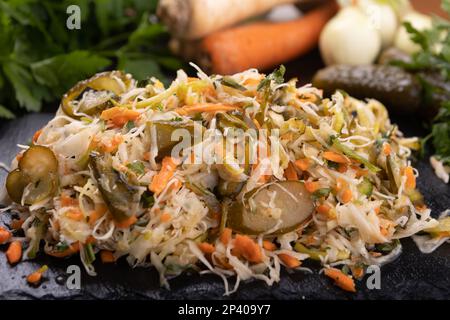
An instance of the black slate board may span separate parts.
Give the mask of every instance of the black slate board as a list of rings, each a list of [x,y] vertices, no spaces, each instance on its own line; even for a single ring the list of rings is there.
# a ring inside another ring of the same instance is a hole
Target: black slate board
[[[345,292],[336,287],[325,277],[318,274],[319,266],[311,264],[314,274],[309,274],[300,271],[290,272],[283,270],[280,283],[270,287],[259,281],[250,281],[242,283],[238,292],[229,297],[223,297],[223,282],[217,277],[212,275],[184,274],[170,281],[171,291],[161,288],[156,270],[139,268],[131,269],[123,260],[114,265],[105,265],[95,262],[97,277],[87,276],[82,267],[81,290],[68,290],[65,284],[66,268],[73,263],[82,266],[78,257],[64,260],[41,256],[32,261],[25,261],[12,268],[7,262],[4,254],[0,254],[0,299],[180,299],[389,299],[450,299],[450,245],[446,244],[433,253],[426,255],[419,252],[411,239],[402,240],[403,253],[397,260],[381,268],[381,290],[368,290],[365,281],[357,282],[358,292],[354,294]],[[0,162],[9,163],[18,150],[16,143],[28,143],[35,131],[44,125],[54,114],[31,114],[16,120],[0,122]],[[450,207],[450,187],[435,177],[427,161],[423,160],[415,164],[420,172],[418,184],[435,216],[445,209]],[[31,287],[26,283],[25,276],[44,264],[48,264],[50,268],[41,286],[37,288]],[[400,128],[408,135],[423,135],[419,119],[401,119]],[[8,214],[0,216],[0,223],[8,223]],[[4,183],[6,172],[0,172],[0,184]],[[6,248],[0,246],[1,251]]]

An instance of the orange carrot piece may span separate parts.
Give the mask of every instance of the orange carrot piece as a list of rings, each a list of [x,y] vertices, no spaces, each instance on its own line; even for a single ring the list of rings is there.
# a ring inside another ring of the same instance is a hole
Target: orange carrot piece
[[[213,246],[212,244],[205,242],[203,242],[198,244],[199,249],[205,254],[212,254],[215,250],[214,244]]]
[[[291,257],[293,256],[287,254],[281,253],[282,254],[278,254],[278,256],[283,263],[288,267],[291,268],[295,268],[300,266],[301,265],[301,261],[294,257]]]
[[[338,166],[338,170],[336,170],[340,173],[345,173],[348,169],[348,165],[346,164],[339,164]]]
[[[307,158],[303,158],[295,161],[295,164],[300,170],[305,171],[309,168],[310,164],[310,160]]]
[[[12,237],[11,232],[2,227],[0,227],[0,244],[4,244]]]
[[[177,166],[177,164],[173,158],[171,157],[165,157],[162,162],[162,166],[160,172],[154,176],[151,183],[148,189],[158,195],[159,194],[163,191],[169,181],[173,176]]]
[[[404,173],[406,176],[406,181],[405,185],[406,189],[415,189],[416,187],[416,178],[412,167],[409,166],[404,169]]]
[[[47,254],[54,257],[61,258],[69,256],[74,254],[78,252],[80,248],[79,242],[78,241],[69,245],[69,246],[66,250],[62,251],[55,251],[47,252]]]
[[[69,196],[67,193],[62,193],[60,198],[61,206],[61,207],[65,207],[78,206],[78,200]]]
[[[337,163],[343,164],[347,164],[350,162],[348,158],[338,153],[337,153],[330,151],[327,151],[323,152],[323,157],[327,160]]]
[[[111,153],[115,152],[118,148],[118,147],[124,140],[122,136],[120,135],[115,135],[110,141],[106,143],[102,143],[100,144],[100,148],[103,152],[107,153]]]
[[[95,204],[95,210],[91,211],[89,217],[89,223],[90,225],[94,225],[96,221],[102,217],[107,211],[108,210],[106,205],[98,203],[99,204]]]
[[[347,186],[347,182],[343,179],[341,178],[337,178],[336,183],[336,190],[339,191],[340,191]]]
[[[124,126],[128,121],[133,121],[137,119],[140,115],[139,111],[132,110],[125,107],[116,107],[118,106],[104,110],[101,114],[100,118],[104,120],[109,121],[115,126],[120,128]]]
[[[265,22],[248,24],[215,32],[205,37],[200,44],[202,54],[208,56],[211,63],[211,72],[217,74],[231,74],[252,68],[267,69],[307,53],[317,45],[320,34],[327,21],[338,11],[337,2],[333,1],[320,6],[298,19],[279,23]],[[260,39],[271,39],[271,41],[260,41]]]
[[[196,104],[188,106],[183,106],[183,107],[176,110],[175,110],[178,114],[182,115],[186,115],[204,112],[212,113],[219,112],[225,112],[232,111],[240,109],[238,106],[228,105],[217,103],[218,104],[210,103],[202,103],[200,104]]]
[[[274,243],[267,240],[264,240],[263,243],[263,248],[268,251],[275,251],[277,248],[275,244]]]
[[[297,172],[296,172],[294,167],[290,161],[288,165],[288,166],[285,170],[284,174],[287,180],[297,181],[298,179],[298,177]]]
[[[325,204],[322,204],[317,207],[317,212],[321,214],[324,214],[328,215],[329,211],[330,213],[331,207]]]
[[[36,143],[42,132],[42,129],[38,129],[40,130],[37,130],[34,134],[32,139],[33,143]]]
[[[354,280],[342,272],[342,271],[335,268],[328,268],[324,270],[325,275],[334,280],[336,285],[343,289],[344,290],[351,292],[356,292]]]
[[[170,221],[172,217],[170,213],[163,213],[160,218],[160,221],[164,223]]]
[[[115,223],[116,227],[121,228],[127,228],[134,224],[137,220],[137,217],[134,215],[129,218],[123,221],[117,222],[119,221],[115,221]]]
[[[21,229],[24,222],[24,219],[20,218],[21,219],[16,219],[12,220],[11,224],[11,228],[15,230],[17,230]],[[0,245],[1,243],[1,235],[0,236]],[[1,233],[1,230],[0,232]]]
[[[390,155],[391,151],[391,145],[389,143],[385,142],[383,144],[382,150],[384,155],[386,156]]]
[[[369,171],[367,169],[363,169],[359,167],[354,166],[351,168],[355,170],[355,177],[358,178],[363,177],[368,175]]]
[[[261,249],[257,243],[256,244],[254,240],[247,236],[238,234],[235,238],[233,252],[235,255],[243,257],[250,262],[255,263],[260,263],[262,260],[262,254]]]
[[[364,269],[361,267],[351,267],[352,275],[357,279],[361,279],[364,275]]]
[[[231,241],[232,235],[232,230],[229,228],[224,228],[220,236],[220,241],[226,246]]]
[[[72,220],[77,221],[82,221],[84,218],[84,216],[80,209],[76,208],[78,209],[71,209],[66,213],[66,217]]]
[[[305,181],[304,185],[305,185],[306,190],[310,193],[313,193],[320,188],[320,185],[318,181]]]
[[[7,259],[10,264],[14,264],[20,261],[22,256],[22,245],[20,241],[15,241],[11,242],[6,252]]]
[[[48,270],[48,269],[47,265],[44,265],[36,271],[27,276],[27,282],[30,284],[36,285],[41,281],[43,273]]]
[[[350,189],[345,189],[342,194],[342,199],[343,203],[347,203],[351,201],[352,201],[353,195],[352,197],[352,193]]]
[[[101,250],[100,252],[100,256],[102,263],[114,263],[115,261],[115,256],[114,258],[113,252],[106,250]]]

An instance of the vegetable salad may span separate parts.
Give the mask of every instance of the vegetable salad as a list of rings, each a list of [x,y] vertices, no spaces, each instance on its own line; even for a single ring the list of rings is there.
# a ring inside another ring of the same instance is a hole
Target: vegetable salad
[[[401,251],[400,239],[429,229],[429,239],[449,237],[449,232],[443,224],[432,218],[416,186],[417,172],[408,159],[412,149],[418,148],[418,139],[404,137],[397,127],[391,124],[385,107],[375,100],[361,101],[339,91],[324,99],[321,91],[311,86],[296,88],[296,79],[284,82],[284,66],[269,75],[250,70],[230,76],[208,76],[200,70],[194,79],[181,70],[168,88],[155,78],[143,84],[118,71],[102,73],[78,84],[63,97],[59,111],[47,125],[36,133],[30,146],[24,146],[13,162],[6,182],[8,210],[17,215],[11,230],[2,227],[0,241],[11,243],[11,263],[34,258],[40,250],[59,258],[78,254],[89,275],[95,275],[94,261],[113,262],[122,257],[132,266],[153,266],[159,271],[161,284],[169,288],[168,278],[189,269],[216,274],[224,280],[226,295],[238,289],[240,281],[252,278],[262,280],[270,285],[280,280],[280,267],[302,269],[305,259],[317,260],[325,267],[325,274],[344,290],[355,291],[354,279],[362,278],[367,265],[380,265],[395,258]],[[235,143],[230,150],[219,147],[212,133],[226,138],[234,129],[256,132],[256,152],[249,152],[251,142]],[[180,128],[192,134],[196,125],[203,137],[179,149],[181,138],[174,133]],[[199,148],[216,151],[214,161],[199,160],[195,151]],[[238,149],[244,149],[243,162],[234,159]],[[23,237],[11,235],[21,229],[25,232]],[[229,284],[230,276],[235,276],[234,284]]]

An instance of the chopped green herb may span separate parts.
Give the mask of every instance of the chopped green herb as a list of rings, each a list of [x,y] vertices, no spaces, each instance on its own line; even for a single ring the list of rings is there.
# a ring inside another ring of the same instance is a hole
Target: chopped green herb
[[[141,199],[144,208],[150,208],[154,205],[155,201],[153,194],[149,191],[146,191],[142,194]]]
[[[69,248],[69,244],[68,246],[67,242],[63,241],[62,242],[58,242],[55,246],[55,248],[58,252],[62,252],[68,249]]]
[[[232,78],[228,76],[224,76],[221,81],[222,84],[229,87],[242,91],[246,91],[246,88],[238,83]]]
[[[351,158],[365,165],[370,171],[375,173],[381,170],[381,169],[371,163],[366,159],[364,158],[348,147],[342,144],[337,138],[337,137],[332,136],[331,139],[332,147],[333,147],[343,153],[350,158]]]
[[[284,83],[284,77],[286,70],[285,66],[284,65],[280,65],[279,69],[275,69],[272,73],[265,77],[259,84],[257,88],[257,91],[261,91],[262,89],[266,89],[270,87],[271,82],[273,81],[277,84],[281,84]]]
[[[137,160],[133,162],[128,164],[127,165],[128,168],[138,175],[143,175],[145,172],[145,167],[142,161]]]
[[[127,132],[129,132],[131,129],[135,128],[135,124],[133,120],[132,122],[131,120],[127,122],[125,126]]]
[[[91,243],[87,243],[83,248],[85,255],[85,261],[88,265],[92,264],[95,260],[96,259],[92,244]]]
[[[388,253],[390,252],[397,247],[400,243],[398,239],[396,239],[391,242],[387,243],[377,244],[375,245],[375,249],[379,252],[384,253]]]
[[[330,194],[331,190],[330,188],[321,188],[317,190],[312,194],[312,199],[315,200],[317,200],[323,197],[327,197]]]

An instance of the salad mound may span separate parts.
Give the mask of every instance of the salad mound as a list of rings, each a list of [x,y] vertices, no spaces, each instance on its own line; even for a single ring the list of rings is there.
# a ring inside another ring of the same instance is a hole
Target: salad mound
[[[417,172],[407,159],[418,146],[418,139],[404,137],[397,127],[391,124],[385,106],[374,100],[360,101],[340,91],[325,99],[321,91],[311,86],[296,87],[296,80],[284,81],[284,66],[268,75],[251,70],[229,76],[208,76],[199,69],[197,77],[188,77],[184,71],[178,71],[177,77],[168,88],[153,77],[143,85],[120,71],[105,72],[79,83],[64,96],[56,116],[34,135],[32,144],[24,147],[14,160],[6,182],[8,210],[17,214],[25,237],[10,237],[4,241],[14,243],[14,253],[24,249],[23,258],[32,260],[40,250],[59,258],[78,254],[89,275],[95,275],[94,261],[99,258],[106,263],[124,257],[131,266],[153,266],[159,271],[162,286],[169,287],[168,277],[177,275],[189,268],[216,274],[224,280],[226,294],[236,291],[241,281],[251,278],[262,280],[270,285],[280,281],[280,267],[300,269],[307,258],[320,261],[327,275],[345,290],[355,291],[354,278],[361,278],[367,265],[380,265],[394,259],[401,251],[400,239],[425,230],[437,231],[440,239],[448,235],[439,233],[443,226],[432,217],[416,187]],[[229,276],[236,276],[235,286],[229,287]]]

